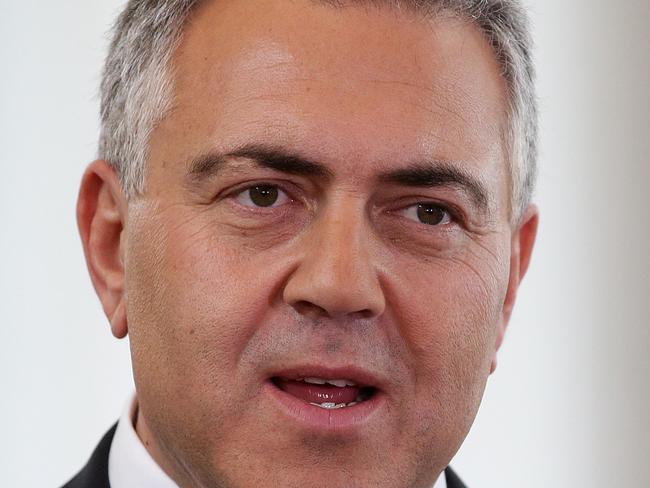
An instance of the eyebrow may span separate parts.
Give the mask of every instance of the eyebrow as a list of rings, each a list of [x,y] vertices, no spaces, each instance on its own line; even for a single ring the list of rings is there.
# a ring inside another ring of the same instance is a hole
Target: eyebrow
[[[382,182],[410,187],[424,188],[447,187],[455,187],[468,194],[477,206],[484,211],[488,209],[489,203],[488,192],[484,184],[472,175],[452,163],[444,161],[422,161],[413,163],[404,168],[381,173],[378,178]]]
[[[228,166],[229,160],[236,158],[243,158],[251,160],[257,167],[266,168],[293,175],[318,177],[322,179],[331,180],[334,174],[321,163],[313,161],[281,148],[255,144],[250,144],[224,154],[216,152],[206,154],[195,159],[190,163],[188,172],[192,180],[199,181],[204,178],[216,176]]]
[[[211,152],[193,159],[189,164],[188,175],[193,182],[197,183],[206,178],[211,178],[216,176],[229,166],[230,160],[234,158],[247,158],[258,167],[270,169],[292,175],[314,177],[328,181],[334,178],[332,171],[322,163],[304,157],[299,154],[280,147],[256,144],[248,144],[227,153]],[[452,162],[435,160],[425,160],[412,163],[403,168],[387,170],[378,174],[377,181],[395,185],[418,188],[455,187],[468,194],[475,204],[483,211],[487,210],[489,199],[487,190],[482,182]]]

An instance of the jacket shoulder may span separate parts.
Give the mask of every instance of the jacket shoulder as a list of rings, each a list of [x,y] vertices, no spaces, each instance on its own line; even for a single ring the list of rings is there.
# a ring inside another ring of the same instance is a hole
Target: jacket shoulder
[[[117,424],[115,424],[103,437],[95,449],[85,467],[71,480],[61,488],[110,488],[108,473],[108,461],[110,448],[115,432]]]
[[[449,467],[445,471],[446,482],[448,488],[467,488],[466,486],[454,471]]]

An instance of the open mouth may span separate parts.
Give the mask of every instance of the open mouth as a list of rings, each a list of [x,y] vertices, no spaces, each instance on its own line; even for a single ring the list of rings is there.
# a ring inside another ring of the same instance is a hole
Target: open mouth
[[[329,410],[349,408],[372,399],[377,392],[376,387],[359,384],[350,379],[342,379],[311,377],[288,378],[278,376],[271,378],[271,382],[279,389],[292,396],[306,403],[320,408]]]
[[[272,372],[266,379],[264,389],[273,406],[277,408],[283,418],[292,420],[290,424],[309,429],[311,433],[335,433],[355,436],[370,423],[377,424],[388,421],[390,413],[388,406],[387,382],[385,377],[376,375],[369,371],[353,366],[347,366],[334,368],[321,365],[308,364]]]

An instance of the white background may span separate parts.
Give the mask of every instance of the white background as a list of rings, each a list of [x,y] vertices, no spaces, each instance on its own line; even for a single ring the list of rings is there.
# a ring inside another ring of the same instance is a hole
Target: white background
[[[537,197],[542,216],[540,233],[531,269],[523,285],[496,373],[491,379],[476,423],[453,463],[470,487],[650,487],[650,207],[649,52],[650,6],[647,0],[539,0],[530,2],[535,29],[542,120],[541,172]],[[113,339],[87,276],[74,218],[75,195],[83,168],[94,156],[98,127],[97,86],[109,28],[121,0],[20,1],[0,0],[0,426],[0,485],[4,487],[56,487],[82,466],[104,431],[115,421],[132,386],[127,342]]]

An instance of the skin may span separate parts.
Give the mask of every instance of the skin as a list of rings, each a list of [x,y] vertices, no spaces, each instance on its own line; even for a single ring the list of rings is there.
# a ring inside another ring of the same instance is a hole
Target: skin
[[[194,13],[174,59],[174,107],[152,133],[144,194],[127,200],[110,165],[96,160],[86,171],[79,195],[78,220],[90,273],[115,337],[129,336],[139,407],[136,430],[157,463],[182,487],[266,487],[287,486],[430,487],[458,449],[473,422],[530,257],[537,226],[537,211],[532,205],[516,225],[511,222],[508,172],[501,135],[504,131],[506,86],[490,47],[474,26],[446,17],[425,21],[404,12],[353,7],[338,9],[302,0],[287,2],[207,2]],[[262,390],[262,384],[274,371],[300,363],[363,367],[384,380],[385,408],[358,428],[340,433],[315,433],[286,417]],[[247,158],[232,158],[217,174],[189,175],[192,160],[209,152],[228,153],[248,143],[283,149],[324,165],[330,176],[297,175],[259,167]],[[478,205],[461,184],[418,188],[378,180],[378,174],[424,160],[443,162],[471,177],[485,189],[485,206]],[[278,201],[271,207],[256,207],[246,187],[262,183],[279,186]],[[427,201],[452,210],[438,225],[420,222],[414,204]]]

